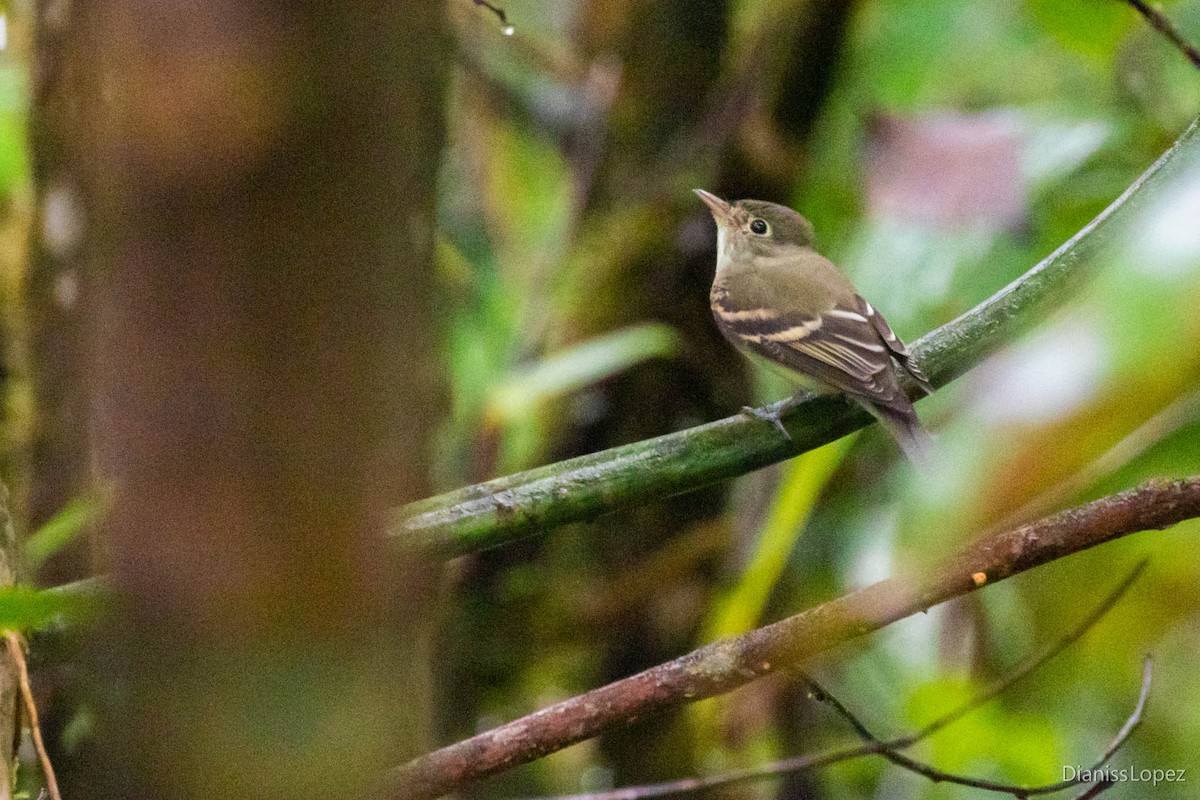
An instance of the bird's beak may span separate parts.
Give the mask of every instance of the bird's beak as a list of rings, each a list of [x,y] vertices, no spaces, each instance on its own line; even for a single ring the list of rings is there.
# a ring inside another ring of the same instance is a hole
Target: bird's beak
[[[694,191],[699,197],[709,208],[718,225],[726,224],[730,222],[732,217],[732,208],[730,204],[713,194],[703,189],[695,189]]]

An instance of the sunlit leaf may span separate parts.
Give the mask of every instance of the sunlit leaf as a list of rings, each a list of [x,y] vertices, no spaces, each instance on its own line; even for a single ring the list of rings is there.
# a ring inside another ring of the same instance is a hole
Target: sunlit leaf
[[[27,586],[0,587],[0,629],[25,630],[36,629],[63,618],[81,620],[92,616],[102,605],[103,599],[94,592],[64,592],[52,590],[41,590]]]
[[[1125,4],[1118,2],[1097,2],[1093,0],[1026,0],[1026,5],[1032,15],[1046,32],[1062,44],[1080,53],[1096,58],[1109,57],[1125,33],[1138,23],[1137,14]]]
[[[506,424],[534,411],[545,401],[579,389],[616,374],[636,364],[655,357],[668,357],[678,352],[680,345],[678,334],[669,326],[661,324],[649,324],[629,327],[590,340],[550,356],[528,367],[520,369],[493,390],[487,404],[486,418],[494,424]]]
[[[28,569],[35,570],[49,558],[68,545],[86,528],[100,517],[105,507],[105,501],[99,496],[93,495],[74,499],[27,539],[23,545],[24,563]]]
[[[1023,785],[1032,785],[1060,779],[1057,772],[1065,762],[1061,753],[1062,741],[1056,725],[1047,719],[1011,710],[1000,701],[993,701],[976,708],[948,728],[928,740],[928,759],[942,770]],[[916,728],[970,702],[981,688],[962,678],[945,677],[925,683],[910,695],[908,702],[910,725]]]
[[[788,463],[748,562],[731,589],[717,600],[707,622],[704,640],[710,641],[742,633],[757,625],[792,552],[828,481],[849,451],[853,436],[836,441],[794,459]]]

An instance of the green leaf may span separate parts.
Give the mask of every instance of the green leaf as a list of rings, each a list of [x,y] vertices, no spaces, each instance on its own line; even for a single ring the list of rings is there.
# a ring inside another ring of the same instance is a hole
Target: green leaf
[[[486,406],[485,418],[492,424],[507,425],[526,418],[546,401],[585,387],[605,378],[615,375],[638,363],[657,357],[668,357],[680,351],[680,338],[672,327],[662,324],[644,324],[625,328],[587,341],[562,351],[526,368],[519,369],[492,391]]]
[[[63,592],[52,590],[41,590],[28,586],[0,587],[0,630],[29,630],[43,627],[64,617],[77,619],[90,617],[97,611],[102,603],[101,596],[92,592]]]
[[[1122,2],[1098,2],[1094,0],[1025,0],[1031,14],[1045,31],[1067,48],[1097,59],[1110,59],[1125,33],[1138,21],[1135,13]]]
[[[855,437],[851,435],[793,459],[786,468],[752,555],[735,586],[715,602],[706,627],[705,642],[744,633],[758,625],[773,590],[785,568],[789,557],[816,505],[824,488],[848,452]]]
[[[0,197],[7,197],[28,181],[29,175],[27,128],[29,85],[27,71],[23,67],[5,66],[0,68]],[[0,6],[0,16],[4,11]]]
[[[97,520],[103,511],[106,504],[101,497],[93,495],[74,499],[25,541],[23,547],[24,566],[30,570],[35,570],[49,558],[73,541],[80,531]]]
[[[1022,785],[1032,785],[1051,782],[1061,777],[1061,766],[1065,763],[1061,737],[1054,724],[1045,718],[994,702],[976,708],[947,729],[926,741],[928,759],[942,769]],[[907,703],[907,714],[913,727],[917,728],[971,701],[981,689],[964,676],[945,676],[926,683],[913,692]]]

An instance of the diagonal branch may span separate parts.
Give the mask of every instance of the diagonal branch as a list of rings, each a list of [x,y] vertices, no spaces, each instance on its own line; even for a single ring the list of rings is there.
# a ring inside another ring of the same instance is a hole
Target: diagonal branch
[[[1012,672],[1004,676],[966,702],[952,709],[913,732],[882,742],[839,747],[822,752],[790,757],[769,763],[702,777],[685,778],[654,784],[578,794],[545,797],[538,800],[649,800],[749,782],[822,767],[867,756],[877,755],[886,749],[895,751],[904,750],[933,735],[999,696],[1079,640],[1113,609],[1144,571],[1148,561],[1143,560],[1119,583],[1101,603],[1078,624],[1035,656],[1028,658]],[[803,679],[813,683],[807,676],[799,675]]]
[[[637,718],[733,690],[765,675],[799,664],[815,655],[945,601],[1048,562],[1141,530],[1161,529],[1200,515],[1200,480],[1199,476],[1177,481],[1158,480],[977,541],[925,576],[896,576],[733,639],[715,642],[674,660],[588,692],[409,762],[386,776],[390,796],[416,799],[436,797],[464,784],[518,766]]]
[[[689,429],[519,473],[416,502],[398,510],[393,534],[405,546],[429,547],[447,558],[488,549],[568,523],[589,520],[613,510],[679,494],[775,463],[815,448],[868,424],[872,419],[856,405],[836,395],[807,399],[784,416],[792,439],[782,438],[774,428],[742,414]],[[975,308],[915,342],[912,351],[935,386],[942,386],[972,368],[1073,293],[1090,276],[1096,253],[1110,231],[1174,171],[1168,167],[1189,157],[1200,145],[1195,121],[1171,148],[1100,215],[1030,271]]]
[[[1143,0],[1124,0],[1141,14],[1149,25],[1158,31],[1190,61],[1195,67],[1200,68],[1200,51],[1186,39],[1175,25],[1161,10],[1156,3],[1150,3]]]

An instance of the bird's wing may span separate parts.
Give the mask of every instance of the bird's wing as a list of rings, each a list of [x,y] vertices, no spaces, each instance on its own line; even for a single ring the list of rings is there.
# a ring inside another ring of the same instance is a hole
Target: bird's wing
[[[860,312],[867,317],[893,356],[926,394],[932,394],[934,390],[923,372],[913,359],[904,342],[898,338],[882,315],[865,299],[858,297]]]
[[[892,366],[893,349],[872,320],[880,316],[855,294],[853,308],[835,305],[809,313],[778,310],[759,293],[730,292],[725,286],[714,286],[711,298],[714,315],[722,333],[737,345],[793,370],[812,377],[837,389],[886,406],[909,407],[908,402],[900,388]]]

